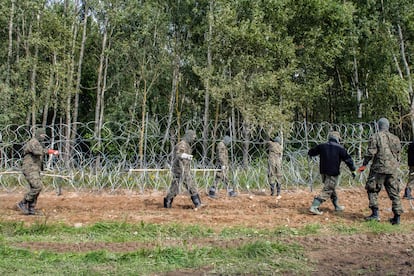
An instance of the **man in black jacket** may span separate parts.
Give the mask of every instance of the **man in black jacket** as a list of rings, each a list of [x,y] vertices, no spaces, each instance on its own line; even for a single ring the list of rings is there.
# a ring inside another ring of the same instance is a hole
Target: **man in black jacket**
[[[319,210],[319,206],[325,201],[330,198],[335,208],[335,211],[343,211],[345,207],[338,204],[338,199],[336,191],[336,188],[338,184],[338,177],[340,173],[340,165],[341,161],[344,161],[351,171],[354,178],[355,176],[355,169],[354,163],[351,157],[343,146],[339,144],[340,140],[339,132],[334,131],[329,133],[327,143],[320,144],[309,150],[308,155],[312,157],[319,155],[320,159],[319,165],[323,183],[323,188],[320,194],[314,198],[312,205],[309,210],[313,214],[320,215],[323,213]]]
[[[413,199],[411,192],[413,190],[414,186],[414,141],[412,141],[409,145],[407,150],[408,156],[409,175],[407,184],[405,189],[403,198],[405,199],[409,199],[409,200]]]

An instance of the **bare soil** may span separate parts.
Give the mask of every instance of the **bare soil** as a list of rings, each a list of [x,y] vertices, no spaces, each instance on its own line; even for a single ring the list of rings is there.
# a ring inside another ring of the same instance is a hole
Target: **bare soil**
[[[281,226],[295,228],[317,223],[322,225],[337,224],[351,224],[364,221],[364,217],[370,214],[366,193],[363,188],[354,188],[350,189],[338,189],[339,202],[347,208],[342,213],[335,212],[330,202],[323,203],[320,209],[324,212],[322,216],[310,215],[308,210],[314,197],[318,191],[311,192],[306,190],[283,190],[281,199],[269,196],[267,191],[247,194],[243,192],[234,198],[228,198],[222,189],[219,199],[210,199],[204,193],[200,194],[205,207],[194,210],[190,197],[185,193],[175,197],[172,209],[163,209],[164,193],[157,191],[149,191],[144,194],[135,193],[130,191],[119,191],[115,193],[99,192],[79,192],[65,191],[59,196],[50,191],[42,192],[38,200],[38,208],[43,212],[42,216],[26,216],[17,211],[16,204],[23,197],[24,191],[0,192],[0,221],[22,221],[28,224],[39,222],[60,223],[78,227],[104,221],[121,221],[131,223],[143,222],[160,224],[179,223],[193,225],[204,225],[218,231],[224,228],[236,226],[269,229]],[[406,233],[402,231],[390,234],[370,234],[336,235],[325,233],[315,236],[295,237],[285,241],[299,243],[304,247],[306,256],[316,266],[313,275],[414,275],[414,233]],[[59,252],[83,252],[102,249],[115,252],[127,252],[158,245],[138,242],[118,243],[92,243],[64,244],[41,242],[20,243],[19,246],[37,250],[41,249]],[[392,217],[391,204],[384,190],[380,195],[380,205],[381,223],[389,223],[388,219]],[[401,221],[402,225],[414,224],[414,215],[413,202],[402,200],[404,211]],[[207,239],[199,239],[191,243],[201,245],[234,246],[234,240],[231,245],[223,241]],[[201,269],[198,271],[178,271],[166,275],[207,275],[209,270]],[[238,243],[248,242],[252,239],[241,239]],[[172,241],[171,245],[179,244],[179,241]]]

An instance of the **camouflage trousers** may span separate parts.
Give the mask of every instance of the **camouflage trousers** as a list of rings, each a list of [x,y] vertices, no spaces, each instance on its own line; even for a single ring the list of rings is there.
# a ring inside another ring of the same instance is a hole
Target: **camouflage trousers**
[[[414,191],[414,166],[410,166],[409,168],[409,172],[408,181],[406,187],[412,189],[410,190]]]
[[[171,199],[178,195],[180,192],[180,185],[183,184],[191,196],[197,195],[198,194],[197,190],[194,185],[194,182],[191,176],[189,171],[183,170],[185,171],[179,172],[181,173],[176,172],[174,173],[173,171],[173,178],[167,194],[166,198]]]
[[[43,185],[41,179],[40,171],[36,170],[23,170],[23,173],[25,177],[29,184],[29,191],[24,195],[25,200],[32,203],[36,203],[38,197],[42,189]]]
[[[280,164],[277,162],[269,162],[267,175],[268,183],[270,184],[274,184],[278,183],[281,184],[282,172]]]
[[[392,210],[394,214],[399,214],[403,213],[400,197],[399,193],[400,193],[399,181],[394,175],[390,174],[386,174],[374,173],[370,172],[369,178],[366,184],[366,188],[368,196],[369,202],[369,208],[378,208],[378,195],[383,186],[387,193],[389,198],[392,202]]]
[[[322,174],[323,187],[322,190],[316,198],[317,198],[322,202],[326,201],[326,200],[330,199],[333,201],[337,199],[337,196],[336,189],[338,185],[338,176],[331,176],[324,174]]]
[[[215,191],[217,191],[217,188],[220,183],[223,183],[227,190],[232,190],[230,186],[229,185],[228,170],[227,166],[226,168],[222,169],[216,173],[213,188],[214,186]]]

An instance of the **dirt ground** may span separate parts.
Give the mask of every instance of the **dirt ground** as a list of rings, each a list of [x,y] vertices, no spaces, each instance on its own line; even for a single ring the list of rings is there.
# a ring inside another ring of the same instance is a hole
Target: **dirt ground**
[[[43,216],[26,216],[17,211],[16,204],[23,196],[24,191],[0,192],[0,221],[23,221],[28,224],[46,220],[50,223],[62,223],[78,227],[102,221],[122,221],[130,223],[144,222],[149,223],[165,224],[177,222],[187,224],[205,225],[218,231],[227,227],[238,226],[268,229],[283,226],[294,228],[317,223],[324,225],[336,223],[347,224],[363,221],[365,216],[369,215],[368,202],[365,190],[361,188],[338,189],[339,202],[347,208],[341,213],[334,212],[331,202],[325,202],[320,208],[325,214],[318,216],[309,214],[308,209],[317,191],[311,192],[307,190],[283,190],[281,200],[268,196],[268,190],[250,194],[242,193],[234,198],[227,198],[222,190],[219,199],[210,199],[204,193],[200,193],[202,202],[207,205],[198,210],[194,210],[190,197],[184,193],[175,198],[171,209],[164,209],[162,204],[164,193],[156,191],[140,194],[129,191],[122,191],[115,194],[103,192],[77,192],[65,191],[59,196],[49,190],[40,194],[37,207],[43,211]],[[393,234],[377,234],[333,235],[329,233],[325,235],[298,237],[289,240],[300,244],[305,248],[306,256],[316,266],[313,275],[414,275],[414,233],[404,233],[398,231]],[[125,252],[156,245],[137,243],[88,243],[64,246],[56,243],[34,242],[18,245],[33,249],[45,249],[58,252],[67,251],[78,252],[102,249],[118,252]],[[381,223],[388,223],[388,218],[392,217],[391,204],[383,190],[380,195],[380,205]],[[404,211],[401,224],[414,224],[414,202],[402,200]],[[221,246],[229,246],[220,241],[204,239],[195,241],[191,244],[213,244]],[[204,271],[178,272],[169,275],[205,275],[209,272]],[[239,243],[252,241],[247,238]]]

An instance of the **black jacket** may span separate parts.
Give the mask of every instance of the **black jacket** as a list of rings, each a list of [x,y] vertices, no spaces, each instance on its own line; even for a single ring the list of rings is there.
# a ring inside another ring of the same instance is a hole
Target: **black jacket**
[[[408,152],[408,166],[414,166],[414,141],[409,144],[407,152]]]
[[[320,173],[325,174],[331,176],[338,176],[340,173],[340,165],[341,161],[344,161],[351,171],[355,171],[354,163],[351,157],[347,152],[345,148],[334,140],[335,139],[331,139],[326,143],[320,144],[313,148],[309,150],[308,155],[311,156],[315,156],[320,155]]]

